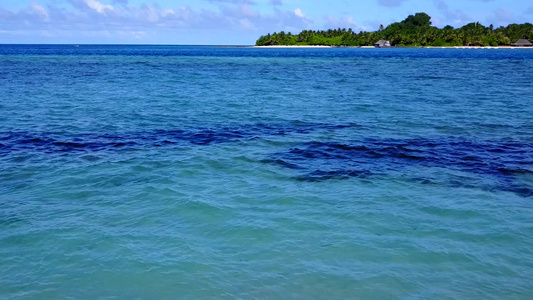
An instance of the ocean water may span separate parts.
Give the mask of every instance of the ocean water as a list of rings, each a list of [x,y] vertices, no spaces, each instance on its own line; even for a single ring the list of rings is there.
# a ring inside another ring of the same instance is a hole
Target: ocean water
[[[0,299],[532,299],[533,293],[533,50],[413,49],[269,49],[177,46],[1,45],[0,56]]]

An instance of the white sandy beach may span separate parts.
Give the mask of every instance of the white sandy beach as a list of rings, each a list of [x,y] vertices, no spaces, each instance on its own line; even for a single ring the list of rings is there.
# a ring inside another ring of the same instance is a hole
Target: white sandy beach
[[[447,47],[443,46],[441,47],[431,46],[427,46],[421,48],[425,48],[444,49],[533,49],[533,47],[522,47],[504,46],[484,46],[486,47],[478,46],[451,46]]]
[[[333,46],[314,45],[272,45],[268,46],[254,46],[254,48],[333,48]]]
[[[439,49],[532,49],[533,51],[533,47],[524,47],[502,46],[488,46],[484,47],[480,46],[421,46],[419,47],[391,47],[394,48],[416,48]],[[362,48],[373,49],[377,47],[372,46],[335,46],[313,45],[270,45],[268,46],[253,46],[253,48],[314,48],[312,49],[321,48]]]

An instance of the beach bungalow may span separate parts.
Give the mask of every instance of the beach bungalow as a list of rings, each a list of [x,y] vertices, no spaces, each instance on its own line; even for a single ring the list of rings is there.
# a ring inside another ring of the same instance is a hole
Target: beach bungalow
[[[375,47],[378,48],[382,48],[391,47],[390,41],[386,40],[379,40],[379,41],[375,43]]]
[[[526,39],[519,39],[518,41],[512,44],[511,45],[511,46],[522,47],[532,47],[533,45],[531,42]]]

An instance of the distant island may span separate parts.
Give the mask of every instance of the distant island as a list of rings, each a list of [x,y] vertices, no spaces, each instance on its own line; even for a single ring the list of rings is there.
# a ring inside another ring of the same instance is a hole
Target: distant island
[[[331,46],[373,46],[379,41],[387,41],[393,46],[417,47],[424,46],[448,47],[459,46],[503,46],[510,45],[520,39],[533,40],[533,24],[529,23],[521,24],[511,24],[506,27],[495,28],[491,25],[486,27],[477,22],[468,24],[460,28],[454,28],[448,25],[441,29],[432,26],[431,17],[425,13],[417,13],[413,15],[409,15],[405,20],[391,24],[385,28],[382,24],[378,31],[370,32],[361,31],[357,33],[351,29],[332,29],[325,31],[304,30],[296,35],[282,32],[264,35],[257,40],[256,46],[310,46],[314,45]]]

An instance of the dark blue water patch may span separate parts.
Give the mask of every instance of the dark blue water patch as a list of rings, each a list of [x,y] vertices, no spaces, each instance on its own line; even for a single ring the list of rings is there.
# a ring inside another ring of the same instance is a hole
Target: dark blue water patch
[[[298,145],[283,152],[278,152],[262,162],[274,164],[295,170],[301,174],[296,179],[306,181],[319,181],[357,177],[365,177],[377,174],[388,174],[392,172],[409,174],[408,167],[436,168],[451,169],[476,174],[482,177],[488,176],[498,182],[497,188],[514,192],[525,197],[533,197],[533,185],[527,187],[514,181],[515,176],[533,175],[533,143],[529,142],[495,141],[473,141],[454,138],[445,138],[441,139],[409,139],[405,140],[383,139],[366,139],[362,141],[350,143],[320,142],[311,142]],[[421,178],[429,182],[431,178]]]
[[[156,130],[136,132],[108,133],[63,134],[40,132],[8,132],[0,133],[0,153],[9,153],[25,151],[33,151],[47,153],[85,152],[108,151],[127,148],[131,149],[169,146],[176,145],[206,145],[251,139],[267,136],[278,136],[297,133],[304,134],[321,130],[333,130],[357,126],[356,124],[336,124],[295,122],[290,124],[253,124],[231,127],[223,126],[208,128],[194,128],[167,130]]]

